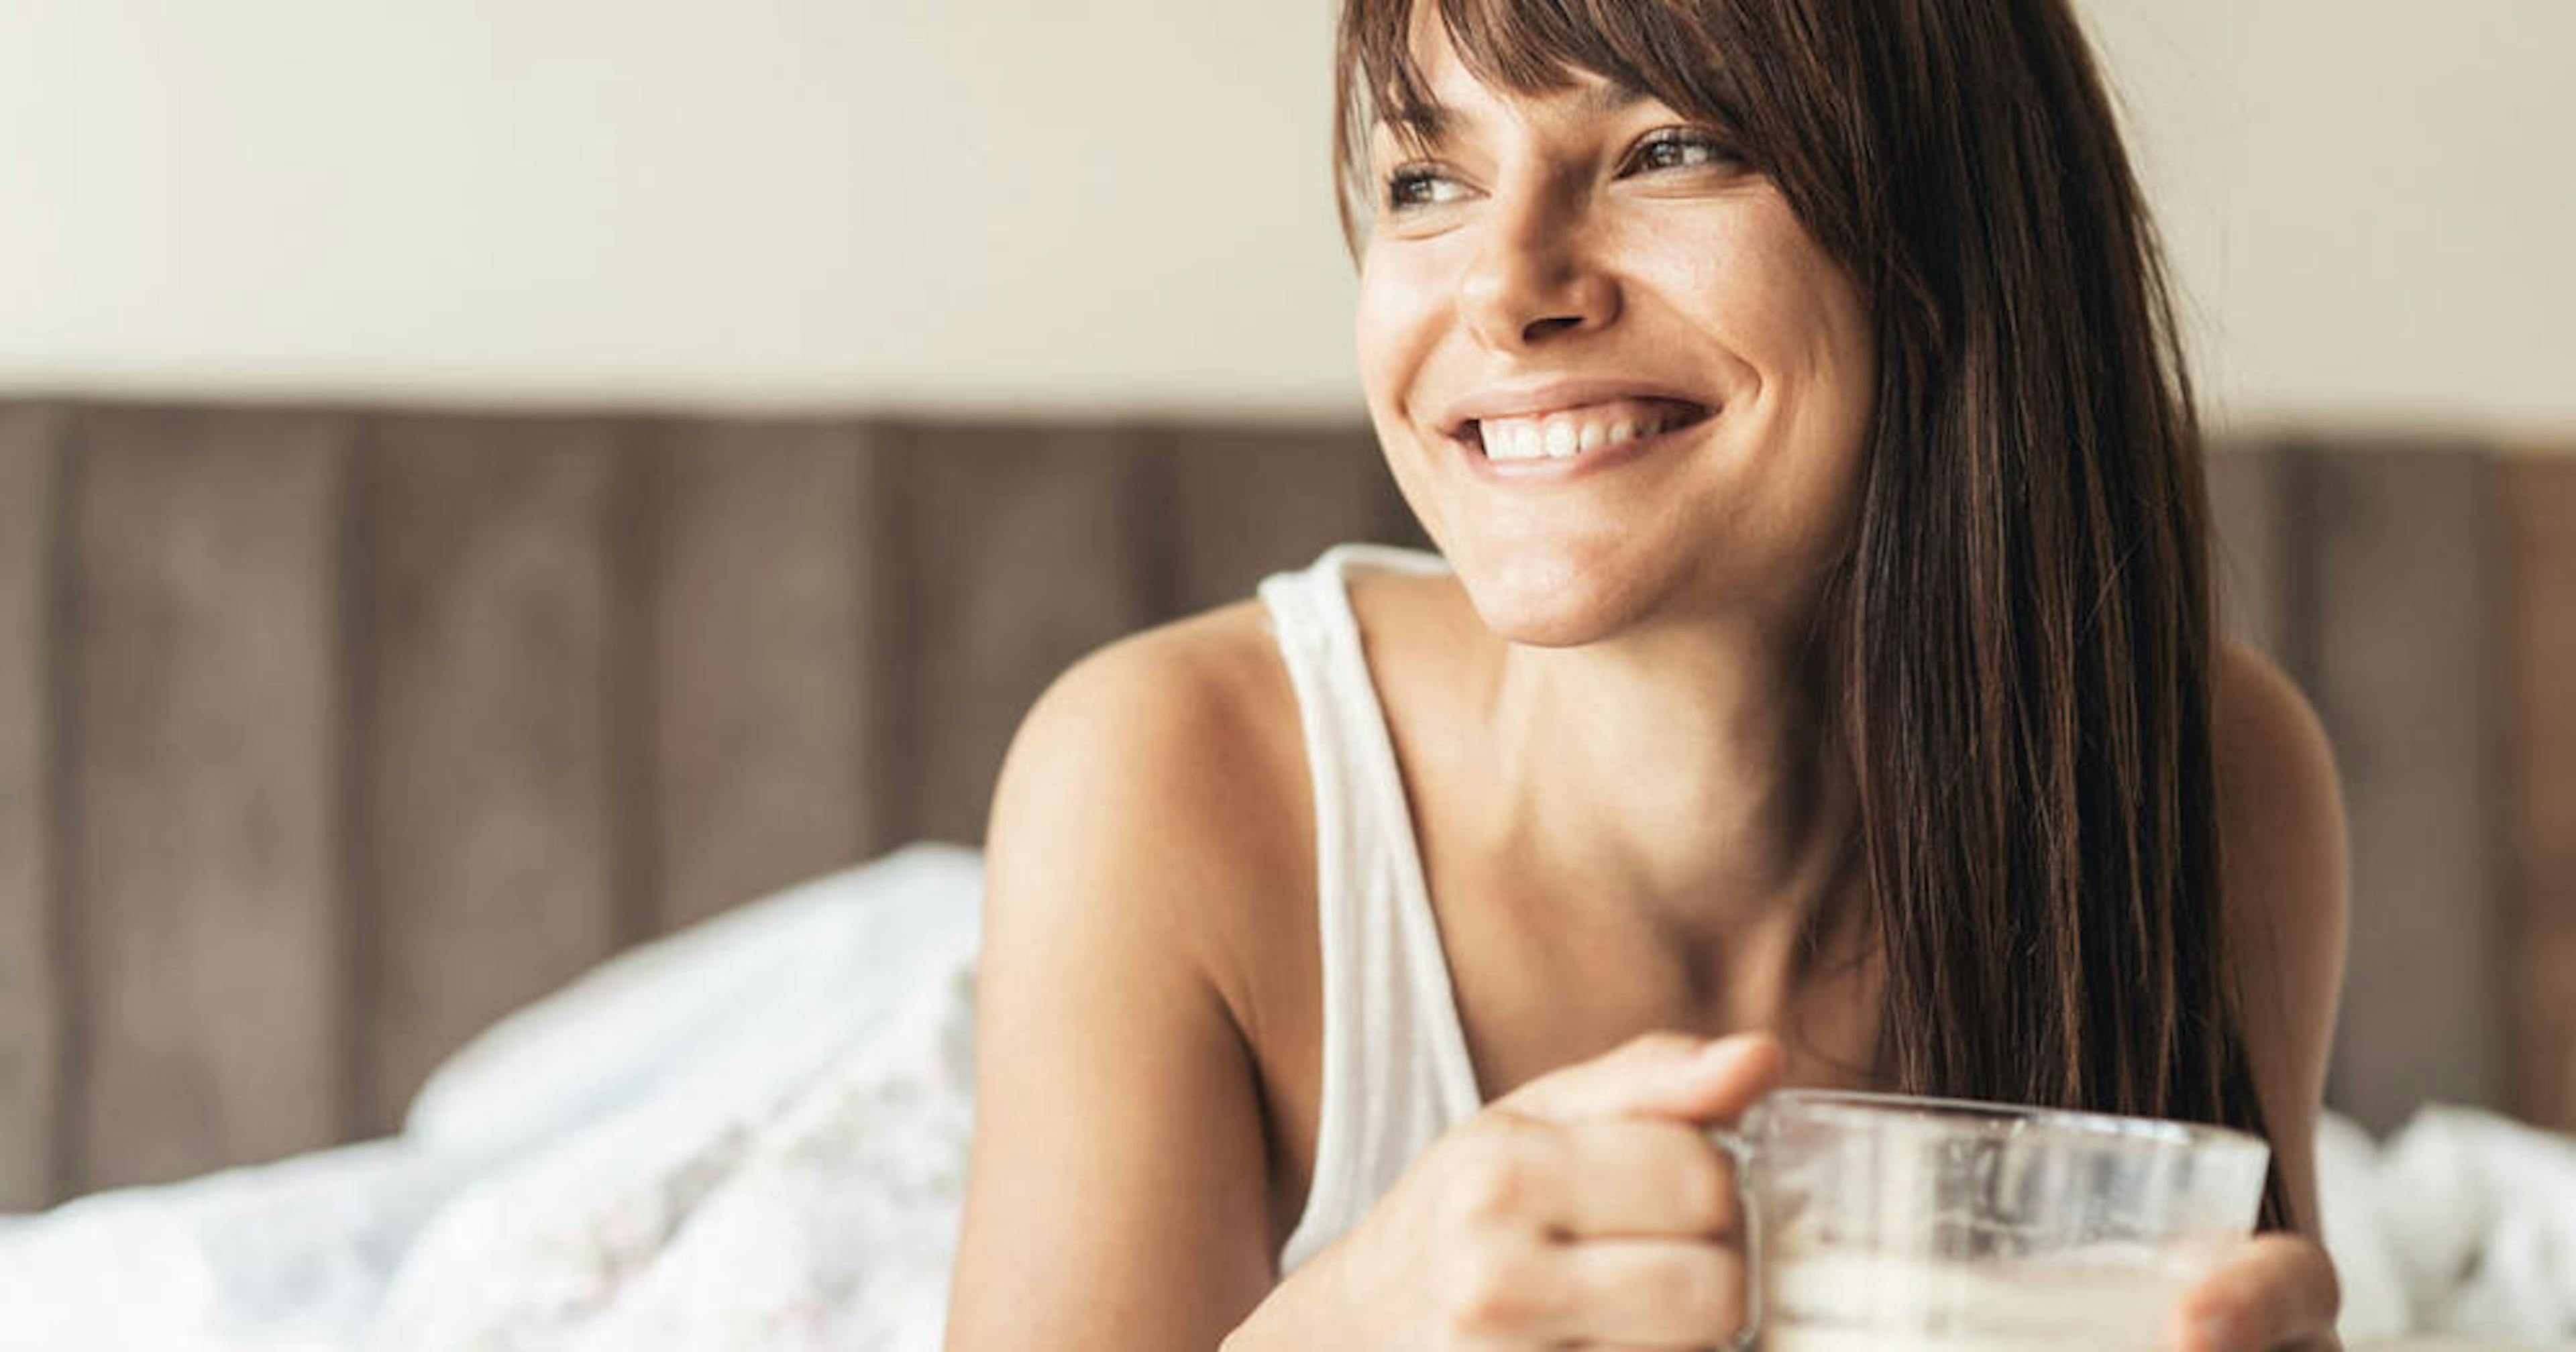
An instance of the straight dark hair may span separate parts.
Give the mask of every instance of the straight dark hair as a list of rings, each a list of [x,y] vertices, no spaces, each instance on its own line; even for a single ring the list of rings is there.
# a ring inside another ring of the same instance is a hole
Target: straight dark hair
[[[1860,795],[1860,846],[1886,972],[1877,1076],[1895,1090],[2214,1122],[2267,1135],[2226,965],[2211,736],[2213,634],[2202,444],[2160,249],[2084,33],[2063,0],[1346,0],[1338,31],[1336,168],[1346,232],[1359,239],[1377,196],[1365,179],[1372,123],[1412,136],[1431,124],[1413,37],[1416,6],[1433,6],[1463,62],[1484,83],[1524,95],[1562,89],[1582,70],[1634,88],[1723,130],[1856,284],[1873,315],[1880,369],[1856,526],[1822,602],[1847,748]],[[2266,1228],[2291,1222],[2277,1166],[2263,1200]]]

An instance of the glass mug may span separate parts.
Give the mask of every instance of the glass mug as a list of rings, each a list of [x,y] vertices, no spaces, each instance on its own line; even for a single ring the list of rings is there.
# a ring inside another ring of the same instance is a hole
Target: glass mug
[[[1744,1202],[1747,1321],[1730,1348],[1783,1352],[2146,1352],[2162,1346],[2171,1305],[2254,1227],[2270,1150],[2255,1136],[2214,1126],[1862,1092],[1782,1090],[1756,1103],[1734,1128],[1710,1136],[1733,1157]]]

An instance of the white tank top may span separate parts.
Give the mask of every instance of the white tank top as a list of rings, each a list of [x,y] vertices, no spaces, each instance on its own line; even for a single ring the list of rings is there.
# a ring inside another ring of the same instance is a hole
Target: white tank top
[[[1357,570],[1444,575],[1449,568],[1437,555],[1377,545],[1336,545],[1304,570],[1270,576],[1258,588],[1295,691],[1314,791],[1322,990],[1321,1100],[1313,1179],[1302,1213],[1279,1258],[1283,1276],[1351,1230],[1429,1143],[1479,1110],[1480,1100],[1390,738],[1348,598],[1346,575]]]

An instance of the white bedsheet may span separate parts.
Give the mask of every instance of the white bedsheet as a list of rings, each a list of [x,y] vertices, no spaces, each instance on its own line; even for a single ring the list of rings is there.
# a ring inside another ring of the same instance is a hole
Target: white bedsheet
[[[968,1051],[981,867],[970,851],[917,846],[867,867],[819,880],[620,958],[495,1027],[440,1070],[415,1103],[403,1136],[165,1187],[106,1194],[0,1226],[0,1349],[123,1348],[197,1352],[768,1349],[936,1352],[972,1111]],[[2346,1280],[2345,1336],[2362,1348],[2411,1332],[2448,1331],[2490,1340],[2420,1344],[2451,1349],[2576,1345],[2576,1142],[2463,1109],[2429,1109],[2384,1148],[2336,1118],[2319,1139],[2329,1241]]]
[[[440,1068],[413,1103],[402,1136],[165,1186],[104,1193],[0,1224],[0,1352],[135,1348],[136,1352],[272,1352],[379,1347],[552,1347],[623,1299],[635,1318],[693,1271],[681,1262],[717,1225],[782,1176],[774,1157],[837,1090],[851,1101],[944,1061],[966,1037],[963,977],[971,968],[980,911],[981,861],[970,851],[924,844],[790,890],[624,955],[496,1025]],[[839,1122],[856,1147],[824,1161],[866,1171],[872,1149],[935,1159],[954,1173],[969,1104],[963,1083],[917,1096],[952,1119],[879,1117],[882,1132]],[[946,1269],[899,1300],[862,1292],[875,1310],[944,1305]],[[865,1264],[868,1249],[790,1227],[816,1254]],[[861,1199],[902,1200],[886,1178],[831,1181]],[[708,1276],[706,1310],[760,1287]],[[844,1340],[848,1348],[936,1346],[929,1341]],[[744,1339],[618,1346],[761,1346]],[[880,1218],[934,1234],[905,1211]],[[466,1261],[489,1242],[492,1261]]]

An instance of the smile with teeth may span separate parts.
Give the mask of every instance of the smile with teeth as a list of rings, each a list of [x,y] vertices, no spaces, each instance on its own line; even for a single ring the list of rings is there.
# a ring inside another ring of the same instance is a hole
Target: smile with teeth
[[[1623,399],[1539,414],[1491,418],[1467,425],[1466,436],[1479,444],[1489,459],[1499,461],[1566,459],[1696,422],[1707,410],[1677,401],[1654,399]]]

